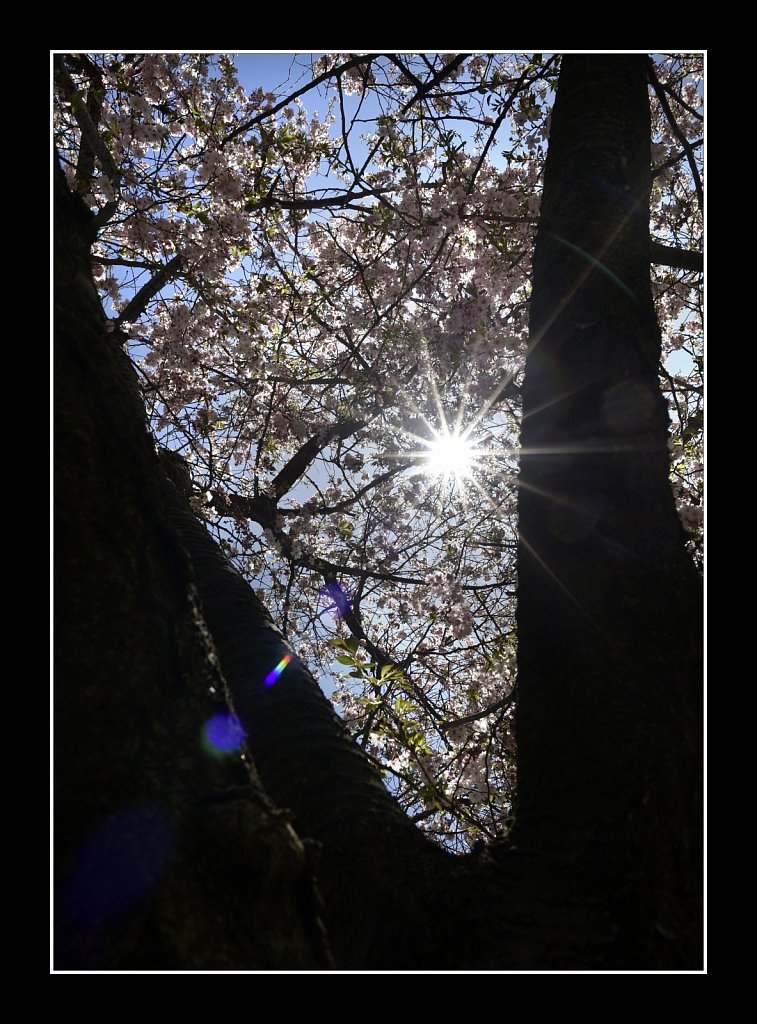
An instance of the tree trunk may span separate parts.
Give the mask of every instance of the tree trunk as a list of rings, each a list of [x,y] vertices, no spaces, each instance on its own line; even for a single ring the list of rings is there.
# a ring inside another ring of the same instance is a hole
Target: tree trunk
[[[171,491],[149,439],[134,374],[107,326],[89,272],[91,217],[57,170],[55,202],[56,535],[55,834],[56,849],[55,966],[60,969],[153,969],[316,968],[330,963],[320,932],[307,850],[266,799],[257,780],[231,761],[214,758],[202,747],[202,725],[215,711],[208,688],[223,693],[224,683],[213,646],[200,615],[189,560],[168,523],[167,498]]]
[[[564,57],[554,109],[535,254],[530,343],[523,394],[518,612],[519,646],[519,846],[547,858],[558,885],[551,897],[572,904],[594,934],[587,944],[606,948],[603,958],[630,967],[697,965],[701,956],[699,807],[701,598],[699,580],[686,551],[669,484],[668,419],[659,384],[660,335],[652,303],[649,236],[650,126],[646,57],[597,55]]]
[[[643,57],[565,57],[555,106],[535,264],[531,345],[524,388],[519,607],[520,801],[511,839],[467,858],[453,858],[422,839],[388,796],[303,665],[293,656],[275,681],[270,671],[292,653],[261,605],[167,481],[146,432],[133,373],[106,328],[87,267],[90,215],[57,179],[56,321],[58,589],[56,714],[57,966],[61,968],[309,968],[327,964],[306,850],[282,814],[273,811],[256,776],[235,777],[231,762],[210,759],[197,742],[203,722],[212,712],[206,691],[228,684],[264,785],[303,836],[317,840],[326,919],[338,966],[369,968],[696,968],[699,964],[698,674],[698,580],[685,552],[667,478],[667,423],[656,375],[660,344],[649,285],[649,115]]]
[[[388,793],[378,775],[347,732],[309,671],[293,652],[248,584],[236,573],[202,524],[185,509],[175,508],[172,522],[192,560],[207,625],[217,646],[234,705],[248,737],[248,744],[266,790],[278,805],[289,810],[297,833],[318,843],[318,880],[325,901],[324,914],[337,963],[351,969],[434,966],[440,954],[437,895],[452,872],[452,858],[419,833]],[[269,673],[279,664],[284,670],[273,680]]]

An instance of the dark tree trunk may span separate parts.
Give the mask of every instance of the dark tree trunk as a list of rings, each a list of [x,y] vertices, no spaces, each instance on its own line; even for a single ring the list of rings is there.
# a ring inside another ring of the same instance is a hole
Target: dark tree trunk
[[[213,645],[201,618],[189,560],[169,525],[166,505],[171,492],[149,440],[133,371],[106,326],[88,268],[92,218],[56,172],[55,275],[56,466],[55,489],[57,585],[55,715],[56,967],[60,969],[152,969],[315,968],[329,963],[319,931],[307,852],[283,819],[274,812],[256,780],[207,754],[202,745],[202,725],[216,710],[209,698],[209,686],[222,693],[224,684]]]
[[[450,951],[440,952],[437,896],[453,873],[453,858],[424,838],[390,796],[379,777],[345,729],[309,671],[295,655],[248,584],[232,568],[203,525],[186,510],[176,508],[172,522],[193,562],[206,622],[219,651],[235,709],[247,732],[248,744],[266,791],[278,805],[289,810],[297,833],[319,843],[318,880],[325,902],[324,915],[338,964],[353,969],[433,966]],[[265,682],[273,668],[291,658],[275,681]]]
[[[88,215],[59,180],[57,331],[58,682],[57,694],[58,967],[303,968],[326,964],[305,848],[282,816],[272,811],[259,780],[232,779],[228,763],[209,760],[198,745],[208,686],[228,685],[266,791],[289,814],[299,836],[316,840],[324,913],[338,966],[365,968],[695,968],[699,965],[697,772],[698,768],[698,590],[667,482],[666,415],[655,377],[660,343],[650,295],[648,219],[649,123],[644,59],[633,57],[566,57],[555,106],[535,269],[531,350],[524,389],[519,618],[521,800],[511,840],[469,858],[453,858],[423,840],[391,800],[296,656],[273,683],[265,679],[290,650],[261,605],[166,479],[147,436],[131,369],[105,328],[87,267]],[[138,880],[114,890],[126,867]]]
[[[652,303],[649,242],[650,125],[645,56],[577,56],[564,58],[552,123],[534,265],[530,350],[525,374],[520,488],[519,639],[519,844],[548,857],[563,894],[595,932],[593,940],[628,967],[697,966],[701,955],[698,786],[700,770],[701,586],[687,553],[669,485],[668,418],[658,382],[660,335]]]

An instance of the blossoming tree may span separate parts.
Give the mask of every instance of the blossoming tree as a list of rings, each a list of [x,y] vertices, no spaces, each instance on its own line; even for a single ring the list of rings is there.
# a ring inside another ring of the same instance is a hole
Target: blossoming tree
[[[535,368],[570,307],[570,327],[588,351],[597,344],[601,284],[637,305],[643,287],[619,272],[611,238],[588,247],[552,207],[542,234],[575,272],[569,290],[552,294],[530,327],[534,241],[542,216],[543,169],[560,61],[553,55],[329,54],[277,93],[242,88],[232,59],[199,55],[64,55],[56,57],[56,142],[70,190],[93,212],[92,266],[113,338],[131,354],[156,440],[194,511],[316,675],[326,682],[343,721],[410,819],[449,849],[462,851],[505,832],[515,789],[516,558],[520,536],[523,600],[541,599],[550,584],[534,577],[522,545],[538,534],[519,529],[516,499],[525,386],[525,487],[546,488],[536,462],[567,428],[544,421],[539,408],[559,401],[523,377],[526,360]],[[651,189],[651,241],[646,250],[663,344],[643,371],[627,366],[626,383],[603,385],[602,424],[579,430],[574,443],[606,452],[605,432],[638,446],[641,421],[657,420],[656,446],[666,431],[648,376],[659,377],[670,415],[669,474],[692,565],[701,558],[701,58],[676,54],[644,64],[652,104],[651,167],[642,150],[634,168],[619,143],[604,162],[575,166],[575,191],[601,192],[624,213],[615,233],[647,220],[639,189]],[[565,492],[549,522],[561,549],[578,552],[605,512],[569,514],[578,498]],[[592,715],[577,699],[563,729],[566,749]],[[588,394],[579,359],[563,365],[563,387]],[[223,659],[223,615],[215,620],[210,598],[206,617]],[[202,542],[188,525],[184,542],[199,562]],[[588,282],[598,293],[574,309],[574,297]],[[270,651],[282,680],[294,669]],[[647,543],[626,523],[628,546]],[[523,716],[527,735],[534,715],[530,696]],[[584,616],[604,636],[599,610]],[[641,767],[655,756],[639,747]],[[600,61],[588,77],[608,74]]]

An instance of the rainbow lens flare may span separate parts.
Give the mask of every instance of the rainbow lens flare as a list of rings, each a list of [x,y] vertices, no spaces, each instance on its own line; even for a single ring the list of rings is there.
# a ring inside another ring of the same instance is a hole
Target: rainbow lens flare
[[[263,681],[265,686],[270,686],[274,684],[284,671],[287,666],[292,660],[292,655],[288,653],[281,660],[266,676]]]

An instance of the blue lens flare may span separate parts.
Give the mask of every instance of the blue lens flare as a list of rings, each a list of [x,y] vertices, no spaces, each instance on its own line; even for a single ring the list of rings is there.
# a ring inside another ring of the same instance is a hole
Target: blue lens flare
[[[343,616],[350,608],[352,604],[352,600],[346,590],[336,581],[332,581],[325,587],[321,589],[320,595],[327,603],[327,609],[333,611],[335,618]]]
[[[92,927],[106,921],[142,902],[159,882],[173,856],[176,844],[174,828],[167,811],[159,807],[146,805],[132,805],[116,813],[91,833],[80,849],[67,891],[66,910],[69,920],[80,926]]]
[[[204,730],[204,737],[208,746],[215,752],[224,753],[234,752],[239,749],[244,741],[246,735],[243,727],[236,716],[228,711],[223,711],[216,714],[205,723]]]

